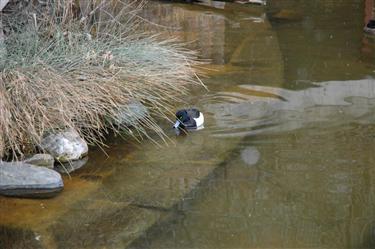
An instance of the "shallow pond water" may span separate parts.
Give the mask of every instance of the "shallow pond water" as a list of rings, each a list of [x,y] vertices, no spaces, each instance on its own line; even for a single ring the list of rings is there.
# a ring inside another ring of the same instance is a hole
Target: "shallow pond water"
[[[375,246],[375,78],[375,38],[365,35],[362,31],[370,1],[355,0],[271,1],[265,6],[256,6],[210,1],[199,4],[153,3],[143,12],[144,17],[160,26],[161,31],[177,36],[191,48],[196,49],[200,58],[210,62],[203,69],[207,77],[202,78],[210,91],[196,87],[186,102],[199,108],[205,113],[206,123],[204,130],[181,137],[174,137],[170,130],[172,143],[161,148],[149,142],[130,144],[115,138],[110,140],[108,156],[99,149],[92,150],[88,164],[65,180],[66,188],[59,197],[49,200],[0,199],[0,248],[266,248],[371,248]],[[169,124],[162,124],[168,132]]]

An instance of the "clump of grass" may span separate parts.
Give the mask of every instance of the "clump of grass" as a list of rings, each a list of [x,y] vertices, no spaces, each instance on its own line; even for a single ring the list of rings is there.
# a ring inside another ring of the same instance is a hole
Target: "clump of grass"
[[[7,35],[3,43],[6,49],[0,63],[0,155],[6,154],[19,155],[34,150],[45,133],[74,127],[90,143],[101,143],[103,137],[110,131],[118,132],[124,130],[134,135],[128,126],[123,127],[115,125],[118,112],[135,100],[147,106],[151,113],[140,122],[132,121],[137,132],[147,136],[147,130],[151,129],[165,139],[164,133],[154,120],[153,115],[166,117],[174,103],[180,100],[180,96],[187,93],[187,85],[200,83],[192,66],[196,63],[193,53],[189,52],[173,41],[161,41],[158,37],[142,33],[137,13],[144,3],[97,0],[87,1],[89,7],[86,11],[76,1],[48,0],[45,3],[34,5],[32,1],[22,12],[10,13],[5,19]],[[129,109],[129,115],[139,115]]]

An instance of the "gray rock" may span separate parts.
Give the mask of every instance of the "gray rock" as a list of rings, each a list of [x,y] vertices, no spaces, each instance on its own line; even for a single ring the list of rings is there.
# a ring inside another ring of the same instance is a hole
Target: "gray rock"
[[[81,138],[77,132],[71,129],[65,131],[57,133],[53,133],[43,138],[40,147],[45,151],[53,156],[57,161],[62,162],[67,162],[79,159],[87,155],[88,151],[88,146],[85,140]]]
[[[49,154],[36,154],[28,158],[26,158],[23,162],[25,163],[34,165],[44,167],[51,169],[55,168],[54,167],[54,157]]]
[[[0,162],[0,194],[2,195],[18,197],[39,198],[45,198],[54,196],[63,189],[63,182],[60,174],[53,170],[20,162]]]
[[[113,123],[117,125],[120,125],[131,126],[135,124],[149,115],[149,113],[147,109],[141,102],[137,101],[133,101],[127,105],[122,106],[118,109],[118,113],[113,119]]]
[[[63,174],[66,173],[70,173],[77,170],[82,167],[87,163],[88,159],[88,157],[85,157],[79,160],[73,161],[72,161],[65,163],[57,164],[55,168],[55,170]]]

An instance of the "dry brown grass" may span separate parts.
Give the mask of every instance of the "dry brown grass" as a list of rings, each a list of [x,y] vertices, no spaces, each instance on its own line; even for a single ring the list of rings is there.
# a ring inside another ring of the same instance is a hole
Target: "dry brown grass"
[[[174,103],[179,100],[181,95],[187,93],[187,85],[199,83],[192,65],[196,64],[193,54],[172,41],[162,41],[154,36],[147,35],[139,32],[138,26],[140,22],[136,15],[143,3],[135,2],[107,1],[103,0],[97,1],[91,0],[88,11],[81,11],[75,1],[48,0],[42,5],[30,5],[21,13],[9,15],[5,20],[9,31],[5,40],[6,55],[2,57],[0,76],[0,153],[19,155],[34,150],[41,140],[42,136],[48,132],[74,127],[89,143],[100,143],[105,135],[110,131],[118,132],[122,130],[130,132],[129,127],[118,127],[107,121],[115,121],[119,108],[134,100],[139,101],[148,107],[151,114],[142,121],[133,125],[139,133],[147,136],[147,130],[151,129],[165,139],[164,134],[152,117],[156,115],[166,117]]]

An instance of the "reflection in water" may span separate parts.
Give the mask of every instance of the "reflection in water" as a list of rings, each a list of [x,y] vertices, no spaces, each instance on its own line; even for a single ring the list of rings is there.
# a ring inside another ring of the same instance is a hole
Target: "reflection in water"
[[[254,165],[259,161],[260,157],[260,152],[256,149],[258,148],[251,146],[249,146],[242,149],[241,154],[241,158],[243,161],[245,163],[250,166]]]
[[[224,49],[226,39],[225,34],[226,25],[228,20],[224,14],[220,13],[206,13],[198,12],[196,7],[192,6],[191,10],[181,12],[180,8],[174,6],[158,4],[151,4],[151,6],[143,11],[143,15],[151,22],[155,23],[164,27],[169,27],[168,31],[186,42],[191,43],[192,48],[199,50],[199,56],[206,59],[209,58],[216,64],[225,64],[225,59]],[[165,32],[165,28],[160,30]]]
[[[242,85],[237,88],[238,92],[228,93],[223,93],[226,97],[231,96],[234,103],[213,103],[206,106],[206,110],[214,115],[216,122],[216,136],[240,136],[271,132],[289,131],[312,125],[319,125],[332,126],[337,126],[343,123],[351,122],[362,123],[370,123],[374,121],[375,90],[375,80],[364,80],[337,82],[328,82],[316,84],[316,87],[296,91],[277,88],[249,85]]]

